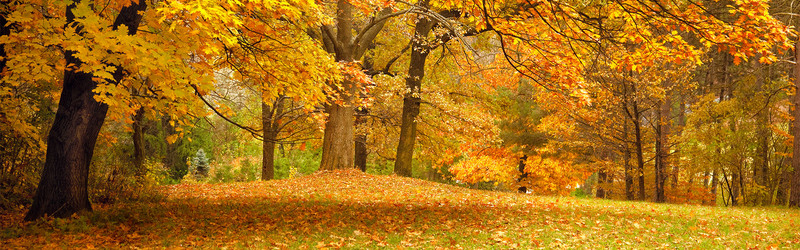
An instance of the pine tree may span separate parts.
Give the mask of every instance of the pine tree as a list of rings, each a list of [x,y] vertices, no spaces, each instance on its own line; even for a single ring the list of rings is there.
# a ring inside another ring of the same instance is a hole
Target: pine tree
[[[192,165],[194,168],[194,174],[196,179],[201,179],[207,176],[209,171],[209,168],[208,159],[206,156],[206,154],[202,148],[197,151],[197,152],[195,156],[192,161]]]

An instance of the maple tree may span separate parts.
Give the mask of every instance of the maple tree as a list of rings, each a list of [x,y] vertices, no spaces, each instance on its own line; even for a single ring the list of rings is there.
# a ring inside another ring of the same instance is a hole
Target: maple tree
[[[333,77],[328,70],[325,75],[314,73],[334,67],[328,63],[316,63],[317,67],[295,67],[288,64],[276,64],[268,68],[262,64],[254,66],[252,57],[234,62],[224,60],[226,48],[239,48],[269,50],[274,43],[259,43],[265,47],[245,46],[247,39],[268,38],[286,29],[263,25],[262,16],[252,13],[279,13],[289,20],[297,20],[286,27],[296,27],[320,21],[304,12],[314,13],[315,4],[309,2],[287,5],[272,2],[256,3],[207,2],[203,1],[183,3],[178,2],[160,3],[147,9],[144,1],[131,2],[125,1],[116,2],[102,9],[93,9],[89,1],[54,4],[35,2],[18,3],[12,13],[3,16],[15,24],[5,43],[6,48],[31,44],[44,44],[48,46],[63,46],[66,52],[66,66],[53,66],[65,73],[59,111],[50,136],[48,154],[38,194],[27,218],[32,219],[48,214],[63,217],[82,210],[91,210],[86,192],[86,176],[96,137],[110,107],[110,118],[123,119],[141,106],[147,106],[151,110],[170,110],[171,123],[186,124],[182,117],[188,114],[204,114],[195,96],[201,96],[213,87],[213,71],[219,67],[243,64],[253,68],[249,71],[282,76],[302,76],[289,69],[300,69],[308,76],[316,82]],[[289,84],[264,84],[264,88],[311,100],[322,100],[320,87],[314,95],[310,86]],[[29,80],[26,74],[14,73],[25,68],[10,64],[4,80],[13,84]],[[327,62],[326,55],[299,48],[299,54],[312,59],[295,61],[299,64],[311,62]],[[33,56],[18,50],[6,51],[10,62],[20,62]],[[33,74],[34,77],[44,77],[43,81],[50,82],[59,77]],[[38,43],[27,40],[33,34],[40,34],[37,39]],[[184,133],[178,128],[171,141]],[[60,195],[51,188],[71,192]],[[15,29],[27,27],[48,27],[44,29]],[[196,39],[190,42],[182,38],[190,35]],[[47,72],[46,66],[32,72]],[[143,34],[136,34],[139,29],[149,30]],[[139,90],[137,95],[131,95],[131,89]],[[248,10],[253,15],[240,15]],[[75,119],[84,116],[91,119]],[[195,17],[202,17],[201,23]],[[228,32],[238,28],[237,32]]]
[[[321,169],[366,168],[370,159],[392,161],[396,175],[437,178],[444,176],[466,183],[496,182],[508,188],[524,184],[536,193],[565,194],[593,172],[597,172],[597,197],[677,202],[797,205],[800,198],[800,161],[791,157],[798,123],[794,86],[800,77],[782,62],[796,58],[790,22],[772,16],[785,2],[770,3],[758,0],[720,1],[619,1],[603,2],[422,0],[418,1],[176,1],[2,1],[0,24],[0,130],[2,181],[19,190],[38,174],[42,176],[26,220],[46,216],[66,217],[91,207],[87,182],[96,142],[114,143],[129,132],[135,178],[141,178],[154,168],[147,161],[146,123],[160,120],[171,152],[194,125],[212,113],[261,141],[261,179],[273,179],[276,143],[297,132],[318,139],[308,128],[321,124]],[[232,80],[229,89],[246,93],[247,106],[257,99],[262,113],[236,117],[241,110],[219,95],[221,73]],[[526,133],[541,133],[545,139],[535,145],[513,139]],[[518,182],[517,160],[526,154],[526,179]],[[100,131],[107,118],[119,123],[108,135]],[[307,121],[297,130],[290,122],[313,116],[319,124]],[[510,97],[507,93],[532,95],[526,102]],[[508,107],[527,105],[519,114],[509,114]],[[529,121],[526,112],[541,112],[543,116]]]

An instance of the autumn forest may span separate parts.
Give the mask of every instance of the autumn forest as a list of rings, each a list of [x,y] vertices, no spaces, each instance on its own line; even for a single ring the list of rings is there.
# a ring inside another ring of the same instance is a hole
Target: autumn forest
[[[420,248],[800,248],[800,158],[800,102],[799,3],[783,0],[239,0],[0,0],[0,244],[14,248],[139,248]]]

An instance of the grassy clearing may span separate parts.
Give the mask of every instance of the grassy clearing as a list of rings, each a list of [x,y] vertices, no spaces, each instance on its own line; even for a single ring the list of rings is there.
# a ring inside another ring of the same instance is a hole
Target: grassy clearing
[[[205,184],[164,186],[162,192],[166,197],[159,201],[122,204],[97,209],[94,213],[69,219],[51,219],[28,223],[19,222],[22,212],[5,212],[1,214],[0,246],[11,248],[99,247],[106,248],[144,247],[149,248],[201,247],[206,248],[228,247],[241,248],[346,248],[351,249],[391,247],[428,248],[689,248],[735,249],[754,248],[787,248],[800,249],[800,211],[791,209],[763,208],[727,208],[536,196],[468,189],[408,178],[368,175],[355,171],[335,171],[286,180],[211,185]]]

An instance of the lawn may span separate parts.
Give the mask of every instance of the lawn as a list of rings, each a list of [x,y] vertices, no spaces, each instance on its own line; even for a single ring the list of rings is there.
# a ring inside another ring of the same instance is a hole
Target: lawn
[[[470,189],[420,180],[393,176],[368,175],[352,170],[318,173],[293,179],[226,184],[184,184],[161,187],[164,198],[95,208],[95,212],[68,219],[49,219],[26,223],[21,222],[22,211],[5,211],[0,214],[0,245],[4,248],[169,248],[190,247],[213,248],[344,248],[348,249],[377,248],[587,248],[670,248],[710,249],[783,248],[800,249],[800,210],[775,208],[733,208],[613,201],[587,198],[549,197]]]

